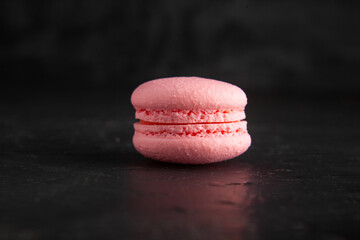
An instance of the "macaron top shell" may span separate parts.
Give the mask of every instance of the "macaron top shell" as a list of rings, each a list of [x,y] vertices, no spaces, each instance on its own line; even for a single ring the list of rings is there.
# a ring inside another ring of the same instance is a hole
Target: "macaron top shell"
[[[210,79],[195,77],[173,77],[171,78],[165,78],[149,81],[142,84],[135,89],[131,97],[131,101],[136,110],[148,110],[171,110],[175,109],[184,110],[217,110],[221,109],[226,110],[235,110],[233,109],[243,110],[248,102],[245,94],[242,89],[232,84]]]

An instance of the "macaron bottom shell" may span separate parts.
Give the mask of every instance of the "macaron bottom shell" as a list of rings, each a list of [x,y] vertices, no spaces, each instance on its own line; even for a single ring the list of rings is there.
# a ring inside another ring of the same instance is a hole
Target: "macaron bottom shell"
[[[247,132],[232,136],[200,137],[196,136],[183,136],[176,138],[166,138],[157,136],[145,135],[141,133],[135,132],[133,139],[133,143],[136,150],[143,155],[148,158],[161,161],[184,164],[204,164],[218,162],[234,158],[245,152],[251,144],[251,137]]]

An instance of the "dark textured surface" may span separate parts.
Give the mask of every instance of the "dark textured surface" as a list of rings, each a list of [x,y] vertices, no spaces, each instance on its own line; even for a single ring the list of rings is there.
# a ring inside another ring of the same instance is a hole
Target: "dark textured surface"
[[[249,94],[249,104],[247,110],[249,129],[254,143],[247,153],[233,160],[207,166],[188,166],[164,164],[145,159],[134,151],[131,143],[133,115],[128,96],[122,96],[113,91],[98,90],[98,92],[76,94],[62,93],[43,95],[33,94],[22,95],[21,101],[14,96],[0,103],[0,187],[0,239],[338,239],[360,239],[360,154],[358,97],[326,97],[292,96],[270,97]]]

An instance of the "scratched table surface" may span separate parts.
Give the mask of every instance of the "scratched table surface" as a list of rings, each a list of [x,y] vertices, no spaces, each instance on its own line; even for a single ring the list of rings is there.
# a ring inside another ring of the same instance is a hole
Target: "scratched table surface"
[[[251,148],[243,155],[232,160],[216,164],[196,166],[167,164],[146,159],[134,150],[131,140],[133,132],[134,112],[129,102],[130,94],[100,89],[96,92],[74,92],[58,91],[53,94],[42,94],[30,93],[22,95],[15,92],[0,102],[0,182],[1,186],[0,207],[0,239],[328,239],[360,239],[360,116],[358,108],[360,102],[357,96],[332,98],[324,96],[279,95],[275,97],[250,93],[247,110],[248,128],[253,140]]]

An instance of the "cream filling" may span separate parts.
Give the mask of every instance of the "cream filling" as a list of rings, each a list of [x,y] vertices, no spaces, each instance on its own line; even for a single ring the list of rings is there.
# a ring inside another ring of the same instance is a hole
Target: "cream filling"
[[[143,134],[147,136],[171,136],[175,137],[188,136],[206,137],[221,136],[234,136],[247,133],[247,121],[237,121],[225,123],[206,123],[184,124],[167,124],[155,123],[140,121],[139,123],[135,123],[134,126],[137,133]]]
[[[236,109],[214,110],[162,110],[138,109],[136,109],[136,119],[140,119],[147,122],[160,123],[213,123],[217,123],[232,122],[241,120],[245,119],[245,114],[244,109]]]

